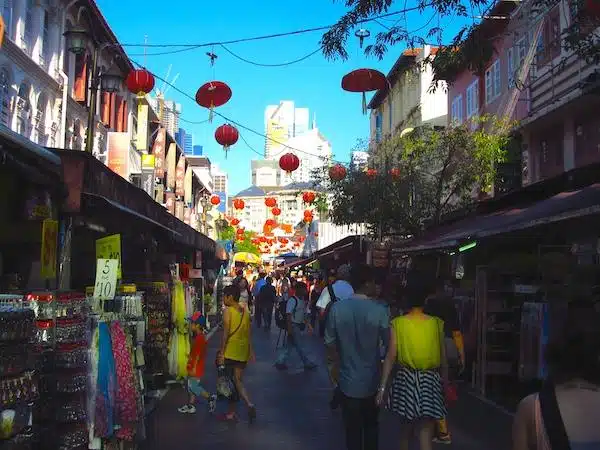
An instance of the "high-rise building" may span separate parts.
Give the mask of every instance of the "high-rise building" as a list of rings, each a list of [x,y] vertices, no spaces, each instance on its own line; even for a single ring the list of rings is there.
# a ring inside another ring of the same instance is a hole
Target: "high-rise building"
[[[265,108],[265,133],[266,137],[265,146],[265,159],[274,159],[280,156],[282,148],[281,144],[290,138],[304,134],[309,130],[309,112],[308,108],[296,108],[294,101],[280,101],[279,105],[270,105]]]
[[[195,156],[202,156],[203,154],[203,146],[201,145],[193,145],[192,148],[192,154]]]
[[[181,147],[185,154],[189,155],[193,155],[193,138],[192,134],[187,133],[185,129],[179,128],[178,132],[176,133],[175,138],[179,146]]]
[[[213,192],[221,198],[221,202],[216,209],[223,213],[227,213],[228,193],[228,174],[220,169],[217,164],[213,164],[211,168],[211,174],[213,182]]]
[[[181,112],[181,105],[171,100],[165,100],[159,97],[150,97],[149,102],[155,111],[157,111],[161,119],[161,123],[170,134],[174,137],[179,129],[179,119]]]
[[[367,167],[369,158],[369,153],[364,151],[353,151],[351,155],[351,162],[352,166],[356,169],[361,170]]]
[[[315,179],[314,175],[314,171],[321,168],[326,165],[331,158],[332,154],[331,143],[323,136],[316,126],[306,133],[291,138],[285,141],[285,145],[289,147],[286,151],[296,154],[300,161],[299,169],[289,175],[282,171],[281,178],[281,185],[284,186],[292,182],[297,182],[306,183],[311,182]]]

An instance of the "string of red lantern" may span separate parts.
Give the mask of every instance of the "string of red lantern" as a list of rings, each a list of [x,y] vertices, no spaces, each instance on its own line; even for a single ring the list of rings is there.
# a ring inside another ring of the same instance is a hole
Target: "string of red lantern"
[[[272,197],[266,197],[264,203],[265,201],[265,205],[269,208],[273,208],[277,205],[277,201],[276,198]]]
[[[328,172],[329,176],[332,181],[337,182],[341,181],[345,178],[347,174],[347,170],[344,166],[340,164],[337,164],[331,167],[330,167]]]
[[[280,157],[279,161],[279,165],[281,169],[285,171],[288,175],[298,169],[300,165],[300,160],[295,154],[291,153],[287,153]]]
[[[210,199],[210,203],[214,206],[218,206],[220,203],[220,197],[217,195],[212,195]]]
[[[233,205],[236,210],[243,210],[245,206],[245,202],[241,199],[236,199],[233,201]]]
[[[277,207],[273,207],[271,211],[273,215],[277,217],[278,216],[281,214],[281,209]]]
[[[227,153],[230,147],[237,143],[239,137],[239,133],[237,128],[229,124],[225,124],[218,127],[215,131],[215,139],[219,144],[223,146],[223,150],[225,151],[225,157],[227,160]]]
[[[309,191],[302,193],[303,202],[306,204],[312,204],[316,199],[316,194],[313,192]]]

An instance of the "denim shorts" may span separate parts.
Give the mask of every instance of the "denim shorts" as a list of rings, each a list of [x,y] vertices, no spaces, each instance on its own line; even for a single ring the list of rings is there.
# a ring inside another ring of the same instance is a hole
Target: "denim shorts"
[[[187,382],[188,391],[192,393],[192,394],[196,396],[200,396],[203,392],[206,392],[206,390],[202,384],[201,379],[199,378],[192,377],[188,377]]]

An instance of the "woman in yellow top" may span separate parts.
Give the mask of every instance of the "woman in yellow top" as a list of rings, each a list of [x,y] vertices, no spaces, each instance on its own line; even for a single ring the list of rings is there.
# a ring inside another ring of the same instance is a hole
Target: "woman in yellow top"
[[[218,363],[223,364],[231,373],[237,392],[247,405],[249,422],[253,423],[256,418],[256,410],[243,383],[243,374],[248,362],[255,360],[251,334],[251,325],[250,312],[247,304],[240,303],[240,289],[236,284],[224,287],[223,295],[225,307],[223,333],[221,347],[218,357]],[[230,401],[229,409],[225,416],[225,420],[236,420],[236,400]]]
[[[391,320],[390,339],[377,398],[378,404],[382,404],[389,377],[393,368],[397,364],[399,369],[391,383],[390,391],[387,401],[387,408],[400,416],[406,425],[401,428],[401,450],[408,450],[411,436],[418,436],[420,450],[431,450],[434,433],[435,421],[445,417],[446,409],[443,391],[443,381],[447,381],[448,369],[445,348],[445,339],[442,319],[424,314],[423,309],[426,300],[432,292],[431,284],[424,278],[417,275],[409,283],[406,290],[406,298],[409,309],[408,313]]]

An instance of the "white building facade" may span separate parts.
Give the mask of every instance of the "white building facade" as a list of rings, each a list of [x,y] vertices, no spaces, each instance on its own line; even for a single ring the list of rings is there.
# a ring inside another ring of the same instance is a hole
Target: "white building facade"
[[[265,139],[265,159],[271,159],[280,155],[282,148],[281,144],[291,138],[306,133],[309,129],[309,112],[308,108],[296,108],[294,101],[280,101],[279,105],[270,105],[266,107],[264,116],[266,141]]]

